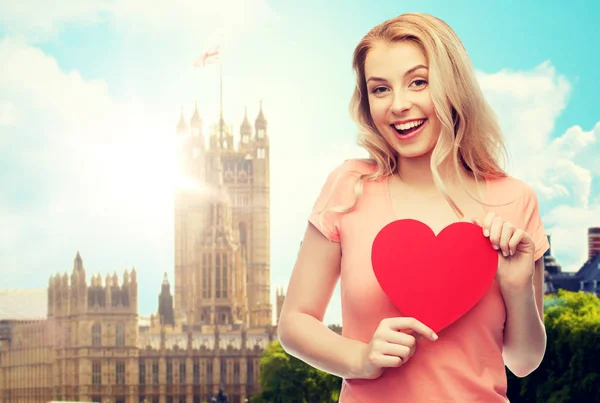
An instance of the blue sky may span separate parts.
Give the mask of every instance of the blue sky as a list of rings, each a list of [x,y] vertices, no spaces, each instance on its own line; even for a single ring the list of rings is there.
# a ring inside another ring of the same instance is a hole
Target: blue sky
[[[224,114],[237,136],[246,105],[253,123],[261,99],[269,125],[272,165],[271,284],[285,286],[291,272],[308,213],[327,173],[345,158],[365,155],[354,145],[356,130],[346,111],[354,80],[350,65],[353,47],[372,26],[404,12],[419,11],[434,14],[449,23],[463,40],[486,96],[500,117],[511,156],[509,172],[531,184],[538,194],[544,223],[552,237],[554,254],[565,269],[576,270],[587,255],[586,227],[600,225],[600,114],[598,73],[600,33],[593,28],[600,17],[600,7],[593,2],[498,2],[386,1],[373,2],[311,1],[227,0],[215,5],[208,1],[177,0],[172,2],[114,1],[63,1],[59,5],[23,0],[18,3],[0,0],[0,266],[3,275],[0,288],[45,287],[51,273],[70,271],[76,252],[80,250],[87,272],[107,274],[135,266],[139,273],[141,314],[154,313],[163,272],[173,278],[172,172],[168,168],[173,156],[168,152],[182,105],[188,120],[196,101],[206,126],[216,123],[219,97],[216,65],[202,70],[192,68],[192,61],[223,33]],[[336,291],[326,321],[340,322],[339,295]],[[284,199],[292,190],[298,196],[293,200]]]

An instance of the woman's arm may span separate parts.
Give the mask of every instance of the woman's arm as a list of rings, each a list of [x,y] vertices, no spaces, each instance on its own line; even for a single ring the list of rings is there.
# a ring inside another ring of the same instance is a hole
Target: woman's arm
[[[364,350],[366,344],[359,341],[349,339],[339,335],[323,324],[322,320],[340,274],[341,248],[339,243],[331,242],[309,222],[289,284],[279,320],[278,334],[282,347],[290,354],[321,370],[343,378],[358,377],[360,370],[360,351]]]
[[[507,315],[504,332],[504,344],[503,355],[505,363],[512,373],[519,377],[527,376],[539,366],[544,356],[546,345],[546,335],[543,318],[543,288],[544,276],[543,257],[534,262],[535,267],[532,284],[522,289],[512,288],[501,289],[505,303]]]

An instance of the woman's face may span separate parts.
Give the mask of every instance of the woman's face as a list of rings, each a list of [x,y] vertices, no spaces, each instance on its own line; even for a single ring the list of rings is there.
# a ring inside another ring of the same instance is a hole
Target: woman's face
[[[430,94],[428,82],[428,64],[425,56],[419,47],[411,41],[393,42],[376,42],[374,47],[368,52],[365,63],[365,75],[371,116],[379,132],[393,149],[397,151],[400,158],[415,158],[430,154],[434,148],[440,135],[441,125],[436,113]]]

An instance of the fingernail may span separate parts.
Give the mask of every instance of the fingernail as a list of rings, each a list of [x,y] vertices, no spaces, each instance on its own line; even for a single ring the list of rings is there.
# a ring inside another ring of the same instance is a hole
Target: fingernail
[[[489,236],[489,232],[486,228],[484,231],[484,236],[487,237]]]
[[[498,250],[499,249],[497,245],[493,245],[493,249]]]
[[[438,338],[437,334],[433,333],[432,332],[432,336],[433,340],[437,340]]]
[[[506,252],[504,251],[502,251],[503,256],[506,257],[508,256]]]
[[[515,251],[514,253],[514,249],[513,251],[511,248],[510,253],[511,256],[514,255]]]

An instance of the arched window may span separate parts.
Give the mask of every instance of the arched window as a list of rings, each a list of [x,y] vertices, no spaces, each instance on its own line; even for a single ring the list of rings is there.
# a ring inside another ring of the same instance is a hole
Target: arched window
[[[239,234],[239,240],[241,245],[245,247],[247,242],[247,226],[245,222],[240,222],[238,226]]]
[[[92,327],[92,346],[101,346],[101,328],[100,324],[95,323]]]
[[[124,323],[118,323],[116,327],[116,346],[121,347],[125,345],[125,328],[123,324]]]
[[[243,259],[247,259],[248,245],[247,247],[248,241],[248,233],[247,224],[244,222],[240,222],[238,226],[239,236],[239,240],[241,248],[242,256]]]

